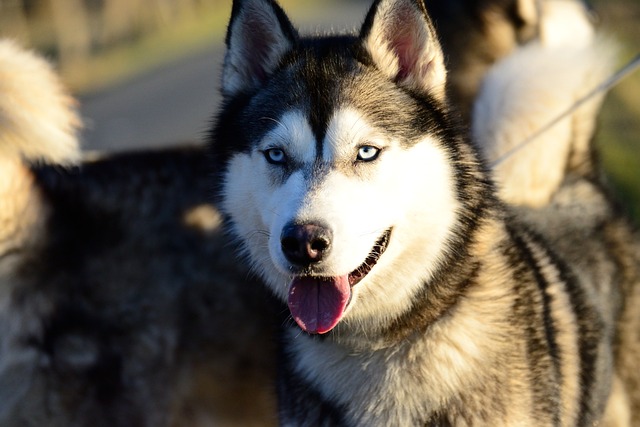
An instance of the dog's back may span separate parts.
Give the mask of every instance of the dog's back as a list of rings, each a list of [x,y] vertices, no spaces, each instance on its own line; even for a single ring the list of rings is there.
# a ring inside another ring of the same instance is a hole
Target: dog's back
[[[270,314],[243,266],[235,262],[235,251],[220,231],[221,216],[209,202],[209,170],[205,148],[198,147],[120,154],[82,161],[75,132],[80,123],[72,100],[46,62],[8,42],[0,42],[0,331],[0,426],[112,426],[227,425],[272,425],[274,420],[270,381],[274,352],[270,338]],[[260,325],[240,321],[249,317]]]

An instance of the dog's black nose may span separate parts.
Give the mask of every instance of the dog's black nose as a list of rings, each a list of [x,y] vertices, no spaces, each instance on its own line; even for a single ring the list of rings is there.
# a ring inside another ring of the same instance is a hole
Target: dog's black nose
[[[314,263],[320,262],[328,252],[331,246],[332,232],[327,228],[320,225],[310,223],[308,224],[290,224],[285,227],[281,235],[281,244],[282,250],[287,259],[292,263],[299,266],[308,266]]]

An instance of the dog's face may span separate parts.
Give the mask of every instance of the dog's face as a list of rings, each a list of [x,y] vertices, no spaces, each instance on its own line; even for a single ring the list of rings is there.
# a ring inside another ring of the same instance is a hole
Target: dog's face
[[[253,265],[278,297],[287,302],[295,321],[308,333],[326,333],[342,320],[352,325],[375,322],[382,312],[391,317],[407,309],[406,302],[437,269],[459,213],[460,198],[452,159],[458,155],[455,138],[450,136],[444,104],[445,73],[441,51],[421,1],[387,0],[375,2],[358,37],[299,38],[279,6],[268,0],[235,1],[227,40],[228,48],[223,75],[223,90],[227,103],[217,125],[214,144],[221,174],[220,190],[223,210],[230,216],[233,232],[240,238]]]

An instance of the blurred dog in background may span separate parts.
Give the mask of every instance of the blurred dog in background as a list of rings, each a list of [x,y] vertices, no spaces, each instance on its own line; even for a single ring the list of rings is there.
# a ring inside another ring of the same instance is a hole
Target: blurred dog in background
[[[273,405],[271,397],[272,347],[268,308],[247,272],[235,259],[235,250],[220,233],[220,215],[209,202],[208,170],[205,149],[198,147],[113,155],[82,161],[75,132],[80,124],[74,103],[45,61],[4,40],[0,45],[0,331],[0,426],[130,426],[207,425],[214,413],[216,425],[269,425]]]

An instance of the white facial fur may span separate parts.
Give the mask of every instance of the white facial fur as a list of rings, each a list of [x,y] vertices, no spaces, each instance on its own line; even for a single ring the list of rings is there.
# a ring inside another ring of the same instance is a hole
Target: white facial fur
[[[235,233],[242,238],[255,268],[278,296],[285,300],[290,281],[289,264],[281,251],[280,237],[283,227],[291,221],[318,221],[329,226],[333,234],[332,248],[322,263],[320,275],[335,276],[348,274],[360,266],[384,231],[393,227],[389,247],[366,278],[354,287],[353,297],[344,321],[380,321],[379,313],[397,314],[406,309],[406,302],[433,272],[454,222],[458,205],[454,195],[452,173],[444,151],[436,141],[428,138],[410,147],[402,147],[400,140],[377,129],[359,112],[349,107],[335,112],[328,126],[322,152],[323,173],[312,173],[313,165],[317,162],[316,141],[308,121],[301,111],[286,112],[250,153],[239,153],[232,157],[226,174],[224,210],[232,216]],[[280,166],[269,164],[261,151],[273,147],[283,149],[290,160],[301,166],[283,179],[274,179]],[[383,151],[373,162],[356,162],[358,150],[363,145],[375,146]],[[416,277],[415,271],[423,272],[420,281],[408,283],[402,279],[406,270],[414,272],[409,277]]]

